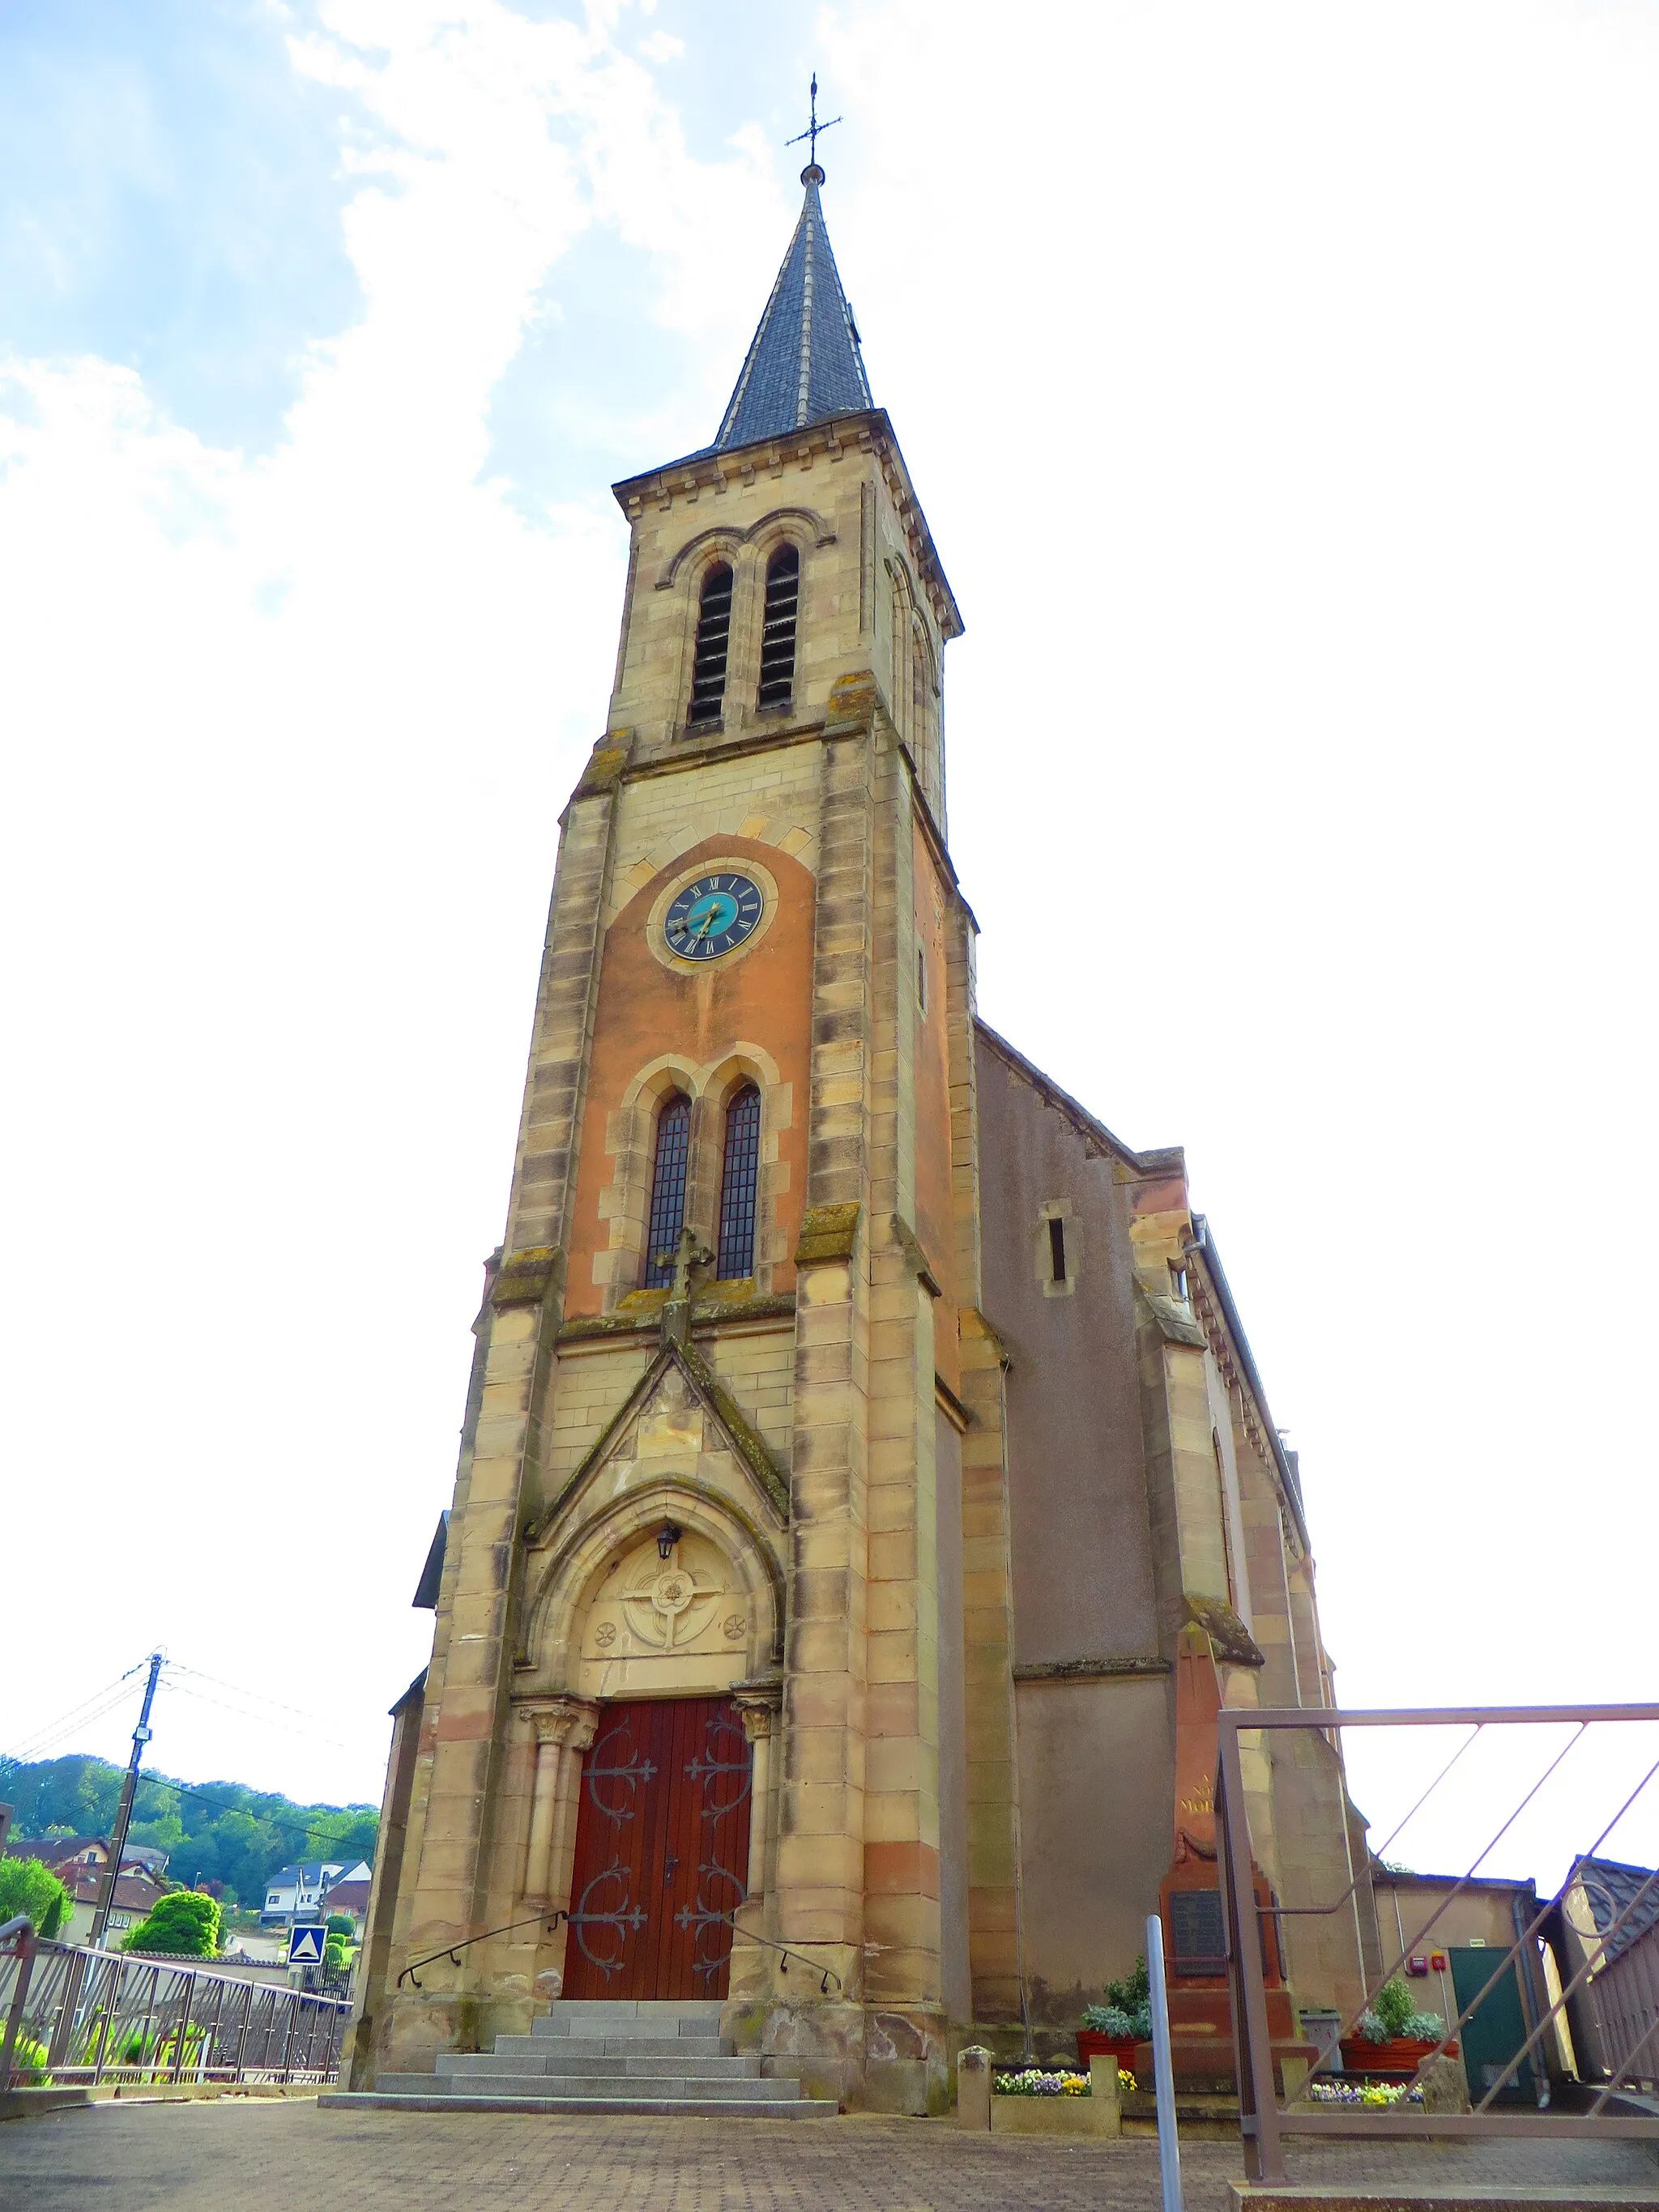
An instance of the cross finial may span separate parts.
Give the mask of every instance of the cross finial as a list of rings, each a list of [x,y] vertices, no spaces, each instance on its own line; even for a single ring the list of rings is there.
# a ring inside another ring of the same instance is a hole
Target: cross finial
[[[810,156],[808,171],[803,173],[803,181],[823,182],[823,173],[817,161],[816,143],[817,137],[844,118],[838,117],[820,124],[817,117],[816,106],[817,86],[815,71],[811,80],[811,119],[808,131],[787,142],[790,145],[809,141]]]

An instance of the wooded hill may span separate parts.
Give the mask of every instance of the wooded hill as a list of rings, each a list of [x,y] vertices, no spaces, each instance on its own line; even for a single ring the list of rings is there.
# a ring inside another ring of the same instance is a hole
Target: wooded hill
[[[167,1880],[190,1886],[222,1882],[227,1900],[256,1907],[262,1904],[268,1878],[284,1864],[318,1859],[373,1862],[378,1830],[378,1807],[299,1805],[279,1793],[257,1791],[238,1783],[217,1781],[190,1784],[155,1773],[140,1778],[129,1840],[168,1851]],[[116,1813],[123,1770],[97,1758],[70,1755],[29,1764],[0,1758],[0,1799],[15,1806],[14,1838],[39,1838],[55,1827],[85,1835],[107,1836]]]

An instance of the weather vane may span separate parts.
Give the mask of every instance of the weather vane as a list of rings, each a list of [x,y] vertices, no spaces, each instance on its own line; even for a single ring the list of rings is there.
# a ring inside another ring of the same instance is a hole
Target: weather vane
[[[816,142],[817,137],[844,118],[837,117],[820,125],[816,113],[816,102],[817,88],[815,71],[811,80],[811,120],[808,130],[786,143],[790,145],[810,140],[810,164],[817,167]]]

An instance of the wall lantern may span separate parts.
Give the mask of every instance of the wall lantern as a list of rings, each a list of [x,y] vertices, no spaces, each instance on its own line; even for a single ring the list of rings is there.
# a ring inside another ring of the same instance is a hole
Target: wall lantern
[[[657,1536],[657,1547],[659,1557],[665,1562],[669,1559],[676,1545],[681,1539],[683,1531],[670,1521],[665,1520]]]

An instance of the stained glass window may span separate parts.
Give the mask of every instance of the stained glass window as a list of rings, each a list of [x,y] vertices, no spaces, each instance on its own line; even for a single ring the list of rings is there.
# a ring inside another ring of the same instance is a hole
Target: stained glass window
[[[684,1223],[690,1107],[684,1094],[674,1093],[663,1104],[658,1119],[644,1281],[647,1286],[661,1286],[672,1283],[676,1251]]]
[[[753,1275],[761,1110],[760,1095],[756,1086],[747,1084],[732,1097],[727,1107],[716,1273],[722,1280],[745,1278]]]

